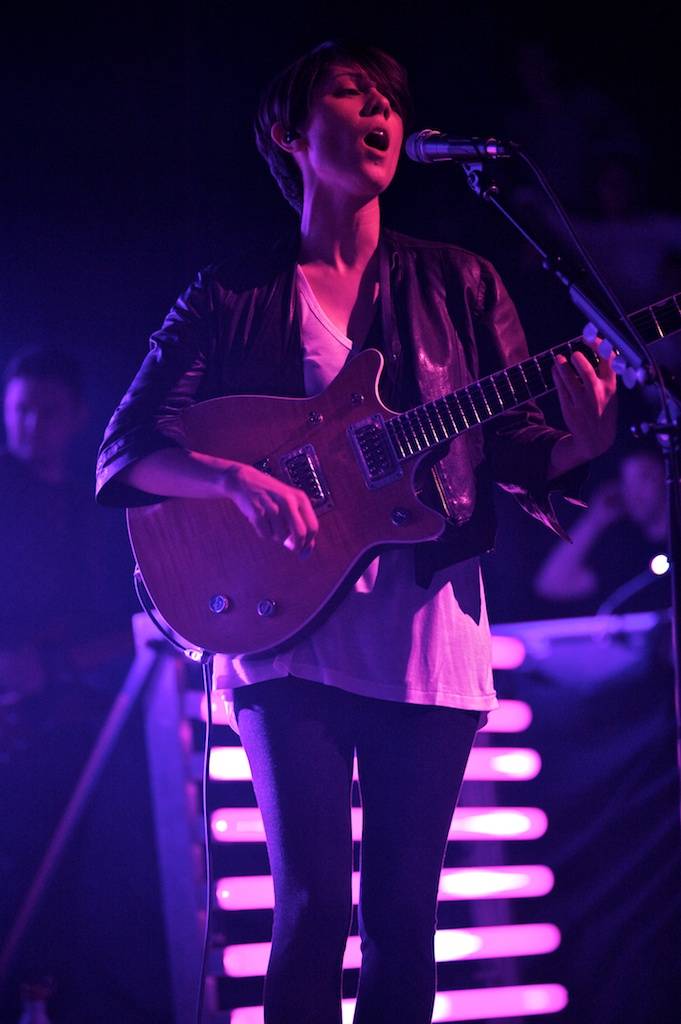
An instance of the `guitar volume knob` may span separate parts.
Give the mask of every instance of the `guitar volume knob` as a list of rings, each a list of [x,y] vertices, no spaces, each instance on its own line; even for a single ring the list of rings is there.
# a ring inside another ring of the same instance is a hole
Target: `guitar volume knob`
[[[276,609],[276,601],[269,599],[262,599],[258,602],[256,610],[259,616],[264,618],[267,617],[271,617],[274,613]]]
[[[227,596],[222,594],[214,594],[209,601],[209,609],[215,614],[221,614],[229,610],[231,602]]]

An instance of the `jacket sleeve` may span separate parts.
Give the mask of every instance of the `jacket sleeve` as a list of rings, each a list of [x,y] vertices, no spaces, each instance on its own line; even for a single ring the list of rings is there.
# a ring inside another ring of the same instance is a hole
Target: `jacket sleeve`
[[[541,411],[534,402],[529,401],[500,415],[487,424],[484,431],[486,455],[493,479],[504,489],[513,494],[525,510],[562,537],[567,537],[556,517],[551,502],[551,492],[558,492],[567,500],[580,505],[579,490],[587,475],[587,467],[579,467],[559,477],[548,480],[549,464],[553,447],[566,433],[547,424]],[[480,369],[483,376],[526,359],[529,355],[525,336],[514,305],[499,275],[487,261],[481,261],[481,274],[477,308],[477,331]]]
[[[214,329],[213,303],[209,275],[201,272],[194,282],[174,304],[160,329],[151,336],[148,353],[123,398],[115,410],[107,426],[99,451],[96,470],[96,498],[100,504],[126,507],[155,503],[163,499],[122,483],[117,477],[121,470],[144,456],[163,448],[184,446],[178,417],[180,412],[194,401],[205,380]]]

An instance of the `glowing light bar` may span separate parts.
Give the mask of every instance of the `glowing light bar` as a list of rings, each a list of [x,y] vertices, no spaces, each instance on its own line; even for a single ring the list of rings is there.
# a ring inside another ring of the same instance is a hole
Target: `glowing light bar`
[[[541,760],[537,752],[531,749],[520,748],[472,747],[464,777],[467,781],[484,781],[525,780],[535,778],[541,768]],[[250,767],[244,749],[238,745],[227,747],[215,747],[211,750],[210,765],[210,779],[221,781],[247,781],[251,779]],[[353,778],[358,779],[356,760],[353,769]]]
[[[436,993],[432,1023],[467,1021],[501,1017],[518,1017],[561,1012],[569,1002],[566,988],[558,984],[538,984],[536,985],[508,986],[492,988],[461,990]],[[230,1024],[264,1024],[263,1007],[241,1007],[231,1011]],[[352,1024],[356,1000],[342,1000],[342,1024]]]
[[[554,874],[548,867],[541,865],[519,865],[478,868],[444,868],[440,875],[438,901],[451,901],[472,899],[515,898],[541,897],[551,891],[554,884]],[[215,887],[217,905],[223,910],[234,911],[272,909],[274,905],[273,881],[270,875],[224,877],[218,880]],[[357,906],[359,894],[359,872],[354,872],[352,876],[352,902]]]
[[[552,952],[559,946],[561,938],[558,928],[551,924],[527,924],[444,930],[437,931],[435,937],[435,956],[438,963],[465,960],[515,956],[538,955]],[[226,947],[223,952],[223,968],[225,975],[232,977],[265,977],[271,949],[269,942],[236,944]],[[359,969],[361,965],[360,937],[352,934],[348,939],[343,961],[343,970]]]
[[[528,780],[536,777],[541,769],[541,758],[535,750],[527,748],[472,747],[464,778],[470,780],[500,781],[509,780]]]
[[[455,812],[448,836],[450,841],[465,840],[488,840],[502,838],[509,840],[531,840],[544,835],[548,824],[545,813],[538,808],[526,807],[458,807]],[[259,808],[222,808],[212,813],[211,826],[214,839],[219,842],[265,842],[264,829]],[[361,840],[362,822],[362,808],[352,808],[351,815],[353,841]]]
[[[533,717],[531,708],[526,702],[518,700],[501,700],[497,708],[489,712],[487,723],[479,732],[512,733],[519,733],[525,731],[530,725]]]
[[[548,823],[545,813],[537,808],[481,808],[465,807],[457,809],[449,835],[449,840],[470,839],[489,839],[498,838],[526,840],[538,838],[545,833]]]
[[[539,984],[535,985],[509,986],[484,989],[474,989],[437,993],[432,1018],[432,1023],[478,1020],[499,1017],[525,1016],[556,1013],[564,1009],[568,1002],[568,995],[565,988],[558,984]]]
[[[444,900],[483,899],[525,897],[537,897],[545,895],[553,889],[555,879],[551,869],[543,865],[517,865],[477,868],[443,869],[441,874],[438,898]]]
[[[492,668],[500,670],[512,670],[520,667],[525,660],[526,654],[525,644],[520,637],[499,635],[493,634],[491,639],[492,643],[491,648]]]

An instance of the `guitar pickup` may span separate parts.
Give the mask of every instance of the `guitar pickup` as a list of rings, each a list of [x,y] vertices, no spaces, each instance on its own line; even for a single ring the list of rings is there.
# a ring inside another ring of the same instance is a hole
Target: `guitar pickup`
[[[306,493],[316,511],[323,512],[332,506],[330,493],[322,472],[320,463],[313,445],[307,444],[282,456],[280,462],[282,474],[287,482]]]
[[[401,477],[403,472],[385,426],[383,416],[375,415],[348,426],[348,434],[367,486],[372,489],[384,486]]]

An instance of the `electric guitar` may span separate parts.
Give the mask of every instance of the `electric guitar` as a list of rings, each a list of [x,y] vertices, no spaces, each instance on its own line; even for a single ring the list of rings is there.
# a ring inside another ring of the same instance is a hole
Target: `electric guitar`
[[[553,390],[552,368],[558,355],[567,356],[582,345],[576,338],[443,396],[399,414],[385,407],[377,394],[384,359],[377,350],[368,349],[349,361],[327,389],[311,399],[232,395],[195,404],[181,414],[189,449],[250,464],[306,492],[321,522],[315,549],[306,561],[279,544],[258,538],[249,522],[229,499],[172,499],[127,510],[129,536],[143,582],[160,615],[186,642],[207,652],[242,654],[271,650],[290,640],[320,614],[360,560],[381,545],[413,544],[438,538],[446,520],[416,496],[414,476],[424,456],[503,412]],[[681,293],[630,316],[647,342],[661,339],[681,326]]]

